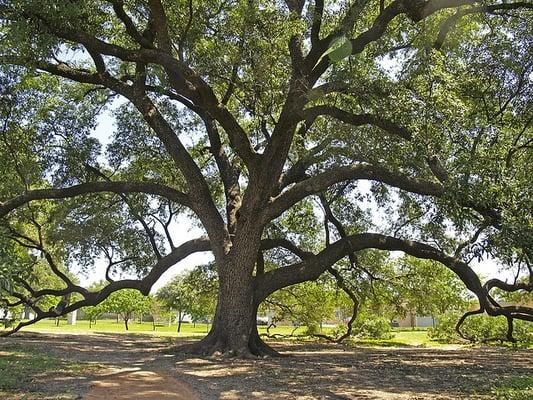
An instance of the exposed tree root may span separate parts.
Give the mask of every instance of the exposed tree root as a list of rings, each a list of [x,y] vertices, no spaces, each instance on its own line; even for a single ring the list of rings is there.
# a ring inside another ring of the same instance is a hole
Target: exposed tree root
[[[278,352],[263,341],[260,337],[256,328],[250,335],[249,340],[247,344],[240,344],[228,339],[223,335],[211,332],[204,338],[198,342],[184,345],[179,348],[180,353],[195,355],[205,357],[209,357],[213,356],[218,357],[236,358],[245,359],[255,359],[259,357],[284,357]]]

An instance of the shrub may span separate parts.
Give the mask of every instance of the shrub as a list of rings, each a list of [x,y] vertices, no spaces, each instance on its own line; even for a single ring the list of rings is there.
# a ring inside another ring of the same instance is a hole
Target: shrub
[[[309,323],[306,327],[305,334],[307,335],[311,335],[318,334],[320,331],[320,325],[315,323]]]
[[[436,317],[436,326],[428,329],[428,336],[433,339],[446,342],[450,342],[457,341],[459,338],[455,330],[455,326],[461,315],[460,313],[449,313]]]
[[[369,314],[365,315],[361,315],[355,322],[353,328],[353,335],[361,338],[380,339],[391,339],[393,336],[391,332],[391,328],[390,321],[386,318],[374,315]]]

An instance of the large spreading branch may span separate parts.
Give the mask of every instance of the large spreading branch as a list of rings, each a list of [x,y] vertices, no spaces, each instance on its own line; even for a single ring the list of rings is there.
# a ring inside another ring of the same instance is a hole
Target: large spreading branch
[[[489,293],[491,287],[497,286],[505,290],[531,290],[531,285],[507,287],[501,283],[493,280],[484,285],[480,282],[479,278],[471,268],[463,261],[448,255],[436,248],[424,243],[400,239],[384,235],[372,233],[362,233],[345,237],[328,246],[318,254],[306,257],[301,262],[267,272],[256,278],[256,301],[260,302],[276,291],[287,286],[311,280],[315,280],[331,266],[350,253],[367,249],[376,249],[392,251],[401,251],[412,256],[423,259],[429,259],[439,262],[449,268],[460,278],[467,288],[477,296],[482,310],[493,316],[503,315],[508,319],[517,319],[533,321],[533,308],[522,306],[501,306],[492,300]]]
[[[529,9],[533,9],[533,5],[529,2],[515,2],[513,3],[505,3],[488,5],[484,5],[462,9],[456,11],[456,13],[446,19],[441,25],[439,31],[438,36],[433,45],[435,49],[441,49],[445,41],[448,34],[461,19],[468,15],[484,13],[497,15],[498,11],[509,11],[522,8]]]
[[[34,319],[27,321],[20,322],[16,327],[9,331],[0,333],[0,336],[8,336],[18,331],[22,328],[33,324],[45,318],[54,318],[60,315],[65,315],[83,307],[94,306],[99,304],[116,291],[124,289],[134,289],[138,290],[145,295],[148,295],[152,287],[164,272],[193,253],[211,251],[211,244],[209,239],[205,237],[190,240],[177,247],[169,254],[157,261],[148,274],[143,279],[126,279],[111,282],[99,291],[91,292],[72,283],[68,284],[66,288],[54,290],[49,289],[41,290],[34,290],[29,287],[30,296],[15,292],[10,294],[19,299],[20,303],[30,306],[36,314]],[[67,306],[59,313],[55,310],[46,311],[41,309],[37,304],[39,297],[46,295],[63,296],[68,295],[74,293],[82,293],[83,299]]]
[[[203,118],[210,143],[210,150],[218,167],[224,188],[226,200],[226,213],[228,232],[234,235],[237,221],[237,213],[241,205],[242,199],[241,191],[239,182],[240,172],[238,168],[232,164],[221,142],[219,133],[215,121],[204,115]]]
[[[380,128],[391,135],[398,136],[409,141],[412,138],[411,134],[407,129],[392,121],[386,118],[367,113],[361,114],[357,114],[343,110],[337,107],[325,105],[320,106],[316,106],[305,109],[303,114],[304,116],[306,126],[308,127],[320,116],[327,116],[332,117],[347,124],[354,126],[360,126],[367,125],[376,126]]]
[[[185,99],[189,99],[194,106],[194,111],[200,109],[220,123],[228,135],[232,147],[249,167],[253,168],[254,154],[246,134],[228,110],[220,105],[214,92],[202,78],[182,62],[173,57],[171,42],[168,34],[167,19],[160,1],[151,1],[149,5],[159,48],[152,48],[130,49],[117,45],[108,43],[81,30],[68,26],[61,26],[35,11],[23,11],[22,16],[30,20],[37,19],[52,33],[62,39],[82,44],[87,50],[95,62],[97,74],[70,68],[64,64],[55,65],[41,62],[37,62],[44,70],[71,79],[86,83],[100,84],[125,96],[136,106],[163,142],[167,150],[176,162],[187,179],[189,186],[205,188],[205,180],[192,159],[157,109],[147,96],[142,94],[144,83],[140,85],[141,93],[138,85],[130,86],[118,79],[111,77],[106,68],[103,56],[112,56],[124,61],[136,63],[137,67],[145,70],[145,66],[151,63],[161,65],[167,73],[172,88]],[[196,208],[206,212],[198,217],[204,221],[210,220],[209,225],[215,226],[222,243],[223,230],[220,224],[212,222],[218,220],[211,198],[205,190],[195,190]],[[127,30],[141,45],[145,45],[133,23],[124,12],[120,2],[115,2],[114,9],[117,16],[125,25]],[[215,142],[221,138],[214,139],[211,134],[210,139]]]
[[[78,70],[63,64],[56,65],[37,61],[36,66],[53,74],[56,73],[60,76],[80,82],[102,85],[124,96],[136,107],[164,145],[167,151],[185,177],[190,190],[187,205],[194,210],[213,238],[219,244],[217,253],[221,255],[227,250],[229,239],[223,222],[213,201],[206,181],[201,171],[166,119],[144,91],[142,85],[140,89],[137,85],[130,86],[118,79],[111,77],[107,71],[101,54],[86,46],[93,59],[97,69],[97,74],[90,73],[84,70]],[[18,64],[23,64],[23,60],[19,60]]]
[[[323,192],[328,188],[336,183],[351,180],[358,180],[365,179],[383,183],[413,193],[432,196],[441,196],[445,190],[441,184],[425,180],[413,178],[404,174],[391,172],[385,168],[379,166],[367,164],[355,164],[355,165],[332,168],[326,171],[297,183],[275,198],[271,200],[269,205],[263,213],[263,217],[268,220],[272,220],[301,200],[311,195]]]
[[[293,60],[293,71],[290,81],[289,90],[277,124],[273,132],[272,137],[263,154],[261,161],[264,168],[269,168],[269,174],[261,174],[262,191],[270,194],[275,190],[277,181],[281,175],[284,164],[297,127],[298,119],[308,101],[307,94],[326,71],[331,64],[331,60],[325,56],[328,49],[337,38],[344,36],[352,30],[360,14],[367,5],[367,1],[355,1],[337,28],[324,39],[320,39],[320,32],[321,4],[318,4],[311,30],[313,34],[312,47],[302,62]],[[451,8],[473,3],[473,0],[440,0],[418,1],[396,0],[381,10],[370,28],[364,31],[350,41],[352,55],[360,54],[369,44],[378,40],[384,35],[391,21],[401,14],[407,14],[413,21],[417,22],[442,9]],[[335,113],[346,120],[354,119],[340,112]],[[386,124],[380,123],[389,132],[391,127],[387,120]],[[292,4],[291,11],[298,11],[296,4]],[[290,41],[289,48],[294,45]],[[402,134],[406,136],[406,130]]]
[[[4,217],[13,210],[33,201],[43,200],[66,199],[89,194],[104,193],[114,193],[118,194],[133,193],[140,193],[161,196],[171,201],[178,203],[187,207],[191,207],[191,203],[187,195],[179,191],[167,186],[155,183],[145,182],[112,181],[106,182],[93,182],[81,184],[65,188],[47,189],[40,189],[30,190],[14,198],[0,204],[0,217]]]

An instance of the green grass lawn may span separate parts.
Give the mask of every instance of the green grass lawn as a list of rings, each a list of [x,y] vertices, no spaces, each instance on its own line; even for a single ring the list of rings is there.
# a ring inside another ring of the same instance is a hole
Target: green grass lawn
[[[128,331],[126,331],[122,321],[118,322],[115,320],[100,320],[89,329],[89,322],[84,320],[78,320],[76,325],[68,325],[65,320],[60,320],[59,326],[56,326],[56,321],[52,319],[40,321],[33,325],[23,328],[23,330],[28,331],[54,333],[77,333],[86,334],[88,333],[151,334],[159,336],[187,337],[192,336],[202,337],[207,333],[210,326],[203,323],[191,324],[193,323],[182,323],[181,332],[177,334],[177,328],[175,323],[170,326],[163,324],[156,324],[155,331],[151,322],[146,322],[130,321]],[[359,345],[382,346],[392,347],[393,346],[440,346],[442,344],[429,338],[426,330],[415,330],[395,329],[393,332],[394,338],[382,340],[362,339],[353,339],[351,343]],[[305,336],[306,327],[300,327],[295,331],[293,326],[278,326],[269,330],[270,334],[275,335],[288,336],[294,331],[294,339],[308,339],[315,340],[317,339]],[[260,335],[266,333],[266,326],[258,326]],[[331,334],[333,328],[324,328],[321,333],[326,334]]]
[[[393,347],[416,346],[438,347],[445,345],[442,343],[431,339],[428,335],[428,331],[419,329],[415,330],[394,329],[392,333],[394,336],[390,339],[353,339],[351,343],[358,345],[367,345],[374,346]]]
[[[160,336],[178,336],[176,323],[169,326],[165,324],[157,324],[154,331],[152,322],[146,322],[140,323],[137,321],[129,321],[129,331],[126,331],[123,321],[109,320],[99,320],[89,328],[89,321],[83,320],[78,320],[76,325],[70,325],[64,320],[60,320],[59,326],[56,326],[56,319],[45,319],[33,325],[23,328],[24,331],[55,333],[125,333],[133,333],[152,334]],[[207,324],[198,323],[196,324],[182,323],[181,330],[179,336],[203,336],[208,332],[208,328]]]
[[[177,326],[174,322],[170,327],[166,324],[156,324],[155,331],[152,322],[129,321],[129,331],[126,330],[123,322],[114,320],[99,320],[89,328],[89,321],[83,320],[78,320],[76,325],[68,325],[66,320],[60,320],[59,326],[56,326],[56,319],[47,319],[23,328],[24,331],[56,333],[132,333],[153,334],[159,336],[205,336],[211,326],[204,323],[182,323],[180,334],[177,333]],[[291,326],[280,326],[270,330],[270,334],[286,335],[290,335],[295,328]],[[303,335],[305,331],[306,327],[300,327],[295,331],[295,335]],[[260,334],[266,333],[266,326],[258,326]],[[329,332],[326,328],[325,332]]]

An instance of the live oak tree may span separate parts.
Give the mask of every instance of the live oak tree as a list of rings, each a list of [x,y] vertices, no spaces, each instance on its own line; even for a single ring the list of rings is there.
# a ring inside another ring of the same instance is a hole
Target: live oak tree
[[[35,290],[20,274],[10,274],[14,281],[4,296],[9,304],[27,304],[35,310],[36,318],[15,328],[52,316],[35,301],[42,296],[78,293],[83,297],[65,308],[64,313],[101,302],[119,289],[130,288],[146,294],[165,271],[194,252],[213,252],[219,283],[216,313],[210,333],[196,347],[204,353],[219,352],[243,356],[276,353],[260,340],[255,323],[257,308],[272,292],[337,271],[337,262],[348,257],[350,268],[359,268],[357,253],[368,248],[400,252],[442,263],[456,274],[479,301],[479,313],[507,317],[511,340],[513,319],[533,320],[533,310],[524,306],[503,306],[490,296],[493,288],[510,291],[531,291],[531,122],[532,31],[530,2],[455,0],[236,1],[86,0],[1,0],[0,4],[1,124],[0,146],[2,242],[41,256],[64,284],[61,288]],[[75,266],[88,271],[96,258],[108,260],[107,285],[96,294],[73,282],[57,265]],[[469,265],[473,258],[492,257],[518,274],[514,284],[493,279],[483,283]],[[205,230],[205,236],[183,242],[176,234],[177,216],[188,216]],[[105,153],[92,133],[103,110],[116,121]],[[5,261],[15,270],[26,255],[11,255]]]

